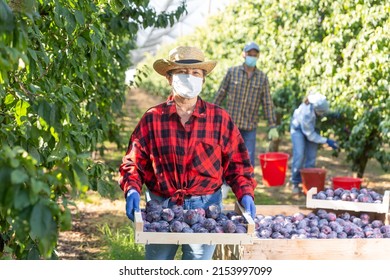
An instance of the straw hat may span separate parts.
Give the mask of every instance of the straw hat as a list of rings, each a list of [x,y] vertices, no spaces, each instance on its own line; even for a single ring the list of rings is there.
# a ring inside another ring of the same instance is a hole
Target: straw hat
[[[169,52],[169,59],[159,59],[154,62],[153,67],[158,74],[165,76],[167,72],[174,69],[185,68],[196,68],[201,69],[206,71],[206,74],[208,74],[213,70],[216,65],[217,61],[206,61],[203,52],[199,49],[195,47],[183,46],[179,46]]]

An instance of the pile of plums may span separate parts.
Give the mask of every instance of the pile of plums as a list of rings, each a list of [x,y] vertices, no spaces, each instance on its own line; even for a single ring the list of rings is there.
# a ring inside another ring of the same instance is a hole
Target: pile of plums
[[[374,220],[370,221],[370,216],[366,213],[361,213],[356,216],[352,215],[347,212],[337,215],[333,212],[320,209],[305,215],[299,212],[292,215],[276,215],[272,216],[258,215],[254,218],[255,226],[255,231],[258,238],[265,239],[311,239],[352,238],[390,238],[390,225],[384,225],[382,221],[378,220]]]
[[[184,210],[182,206],[174,205],[171,207],[164,207],[159,201],[152,199],[147,202],[145,209],[140,210],[144,224],[144,232],[172,232],[195,233],[247,233],[247,222],[243,216],[234,211],[223,213],[219,205],[213,204],[204,209],[202,208]]]
[[[334,188],[326,188],[318,193],[313,195],[313,199],[328,200],[333,200],[350,201],[354,202],[375,203],[383,203],[383,195],[379,193],[372,189],[366,188],[357,189],[359,188],[353,188],[350,190],[346,190],[342,188],[332,189]]]

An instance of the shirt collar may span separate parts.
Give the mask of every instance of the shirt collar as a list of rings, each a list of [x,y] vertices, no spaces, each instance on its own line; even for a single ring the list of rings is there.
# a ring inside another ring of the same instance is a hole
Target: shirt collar
[[[198,95],[197,101],[195,106],[194,111],[192,115],[199,118],[200,117],[205,117],[206,115],[206,104]],[[164,112],[168,113],[170,117],[173,114],[177,114],[177,112],[174,100],[173,101],[173,96],[174,95],[170,94],[166,102],[166,107],[167,111]]]
[[[245,72],[244,64],[246,63],[243,63],[243,64],[239,66],[240,70],[241,71]],[[253,72],[254,74],[258,74],[259,72],[259,68],[258,70],[257,66],[255,66],[255,70]]]

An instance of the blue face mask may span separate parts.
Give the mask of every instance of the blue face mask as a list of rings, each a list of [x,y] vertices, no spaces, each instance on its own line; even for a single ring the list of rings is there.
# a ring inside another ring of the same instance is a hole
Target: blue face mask
[[[246,56],[245,59],[245,64],[250,67],[255,67],[256,65],[256,63],[258,59],[257,57],[250,56]]]

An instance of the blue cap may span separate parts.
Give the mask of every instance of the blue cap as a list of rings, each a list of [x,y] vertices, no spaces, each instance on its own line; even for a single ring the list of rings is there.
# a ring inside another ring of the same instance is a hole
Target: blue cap
[[[245,51],[243,52],[248,52],[253,49],[259,52],[260,52],[259,46],[254,42],[250,42],[246,44],[243,50]]]

